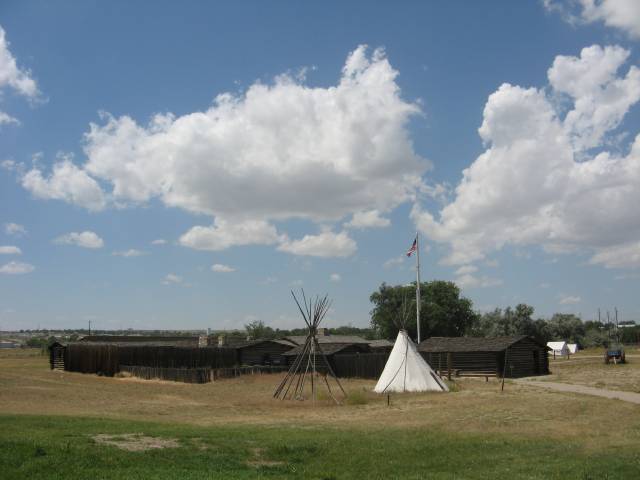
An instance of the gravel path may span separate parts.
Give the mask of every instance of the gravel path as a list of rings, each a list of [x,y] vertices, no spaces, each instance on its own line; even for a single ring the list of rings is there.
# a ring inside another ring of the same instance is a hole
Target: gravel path
[[[517,380],[522,384],[545,388],[563,392],[568,392],[589,395],[598,396],[613,399],[617,399],[633,403],[640,405],[640,393],[627,392],[623,391],[618,391],[603,389],[571,384],[531,380]]]

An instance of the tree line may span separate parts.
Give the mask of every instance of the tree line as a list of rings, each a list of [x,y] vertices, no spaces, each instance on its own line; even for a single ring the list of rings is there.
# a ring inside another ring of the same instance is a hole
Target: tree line
[[[615,341],[615,329],[613,325],[595,321],[584,321],[573,314],[556,313],[550,319],[534,318],[534,307],[523,303],[513,307],[499,308],[482,314],[474,311],[471,300],[462,296],[459,288],[454,282],[437,281],[421,282],[420,320],[422,338],[433,336],[474,336],[481,337],[498,336],[529,335],[543,343],[555,340],[565,340],[585,347],[605,346]],[[397,335],[398,329],[397,321],[404,305],[409,301],[412,305],[406,327],[409,334],[415,339],[417,330],[415,303],[415,283],[405,285],[391,286],[384,283],[369,297],[374,307],[371,312],[371,327],[379,337],[392,339]],[[620,341],[624,343],[636,343],[640,341],[640,326],[619,328]]]

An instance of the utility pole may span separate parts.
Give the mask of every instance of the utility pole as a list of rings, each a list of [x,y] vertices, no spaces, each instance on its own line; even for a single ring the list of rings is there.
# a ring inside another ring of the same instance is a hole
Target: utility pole
[[[88,334],[91,335],[91,320],[88,320]]]
[[[420,312],[421,295],[420,288],[420,249],[419,245],[418,232],[416,232],[416,250],[417,270],[416,297],[416,307],[417,315],[416,319],[417,323],[417,344],[419,345],[421,341]]]

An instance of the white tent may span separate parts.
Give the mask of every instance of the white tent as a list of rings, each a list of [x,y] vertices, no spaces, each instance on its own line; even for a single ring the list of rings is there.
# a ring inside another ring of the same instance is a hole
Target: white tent
[[[449,391],[448,387],[435,373],[417,350],[416,345],[410,338],[405,330],[400,330],[384,369],[374,389],[375,393],[402,392]]]
[[[570,352],[566,342],[564,341],[553,341],[546,344],[551,349],[554,356],[565,356],[570,354]]]
[[[577,344],[567,344],[567,348],[568,348],[570,354],[573,354],[577,353],[578,348]]]

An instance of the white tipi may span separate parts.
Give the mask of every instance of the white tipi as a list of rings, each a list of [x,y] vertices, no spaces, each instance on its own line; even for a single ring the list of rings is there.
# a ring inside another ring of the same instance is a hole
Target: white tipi
[[[375,393],[404,392],[443,391],[449,391],[447,386],[430,367],[417,350],[416,346],[405,330],[401,329],[398,334],[395,344],[391,352],[384,369],[374,389]]]

